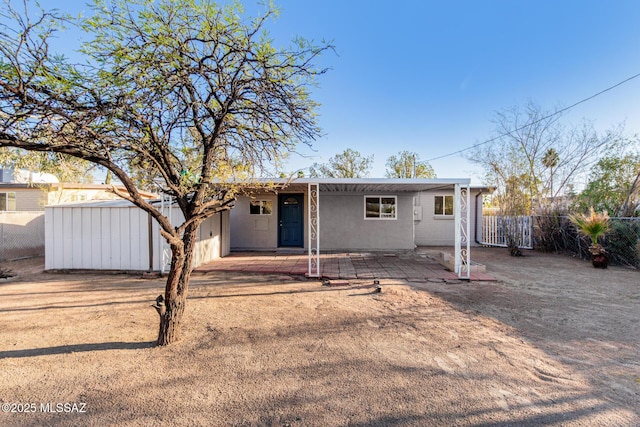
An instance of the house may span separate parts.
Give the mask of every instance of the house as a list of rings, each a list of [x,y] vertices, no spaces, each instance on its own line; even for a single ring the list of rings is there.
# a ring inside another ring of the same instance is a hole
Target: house
[[[300,178],[292,180],[286,187],[276,193],[265,192],[239,197],[231,212],[230,225],[231,250],[306,250],[309,254],[309,274],[313,276],[318,273],[320,251],[381,251],[412,250],[417,246],[455,246],[456,271],[469,265],[469,247],[478,243],[476,232],[482,229],[482,195],[491,192],[488,187],[470,187],[470,179],[326,179]]]
[[[464,278],[470,275],[470,247],[478,243],[475,233],[482,225],[482,195],[491,191],[484,187],[470,187],[470,179],[325,179],[299,178],[290,181],[282,180],[271,181],[275,190],[258,190],[250,196],[239,196],[234,208],[208,219],[201,228],[195,266],[226,255],[231,251],[258,250],[294,251],[307,252],[309,259],[308,276],[318,278],[320,270],[320,253],[326,251],[385,251],[414,250],[416,246],[454,246],[455,271]],[[146,213],[125,201],[113,201],[47,206],[45,216],[46,246],[45,269],[163,270],[167,264],[166,244],[157,230],[158,226]],[[175,208],[172,220],[176,225],[183,220],[179,210]]]
[[[13,259],[24,257],[44,255],[45,245],[44,209],[46,205],[51,205],[86,200],[110,200],[119,198],[112,190],[112,185],[95,184],[59,183],[56,177],[50,174],[17,169],[0,168],[0,260]],[[157,197],[154,193],[143,192],[143,197],[150,198]]]
[[[111,189],[113,185],[103,184],[61,183],[51,174],[31,172],[24,170],[0,169],[0,211],[44,211],[44,206],[90,200],[112,200],[121,199]],[[143,198],[158,198],[157,194],[142,191]],[[115,186],[126,193],[124,186]]]
[[[112,185],[100,184],[56,183],[0,183],[0,211],[44,211],[46,205],[50,205],[96,200],[118,200],[121,198],[111,191]],[[142,191],[144,198],[156,198],[157,194]],[[115,186],[123,191],[127,190],[122,186]]]

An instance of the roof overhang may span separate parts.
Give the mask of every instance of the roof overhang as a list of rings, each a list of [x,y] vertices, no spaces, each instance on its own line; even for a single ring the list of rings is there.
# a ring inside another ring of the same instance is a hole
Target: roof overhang
[[[318,189],[322,192],[356,192],[379,193],[432,191],[453,189],[456,185],[465,186],[470,186],[470,179],[466,178],[440,179],[403,179],[381,178],[355,178],[351,179],[337,178],[296,178],[291,180],[272,180],[275,187],[289,191],[301,191],[306,190],[309,184],[318,184]]]

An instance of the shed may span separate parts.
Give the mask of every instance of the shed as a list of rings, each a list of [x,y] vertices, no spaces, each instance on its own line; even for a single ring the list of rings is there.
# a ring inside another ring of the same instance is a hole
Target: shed
[[[45,270],[72,269],[93,270],[148,271],[167,272],[170,264],[170,249],[165,239],[161,236],[159,224],[146,212],[126,200],[112,200],[58,205],[45,207]],[[201,226],[194,256],[194,267],[229,254],[230,249],[229,228],[229,211],[224,211],[207,219]],[[179,209],[166,206],[162,208],[175,226],[183,222],[183,217]]]

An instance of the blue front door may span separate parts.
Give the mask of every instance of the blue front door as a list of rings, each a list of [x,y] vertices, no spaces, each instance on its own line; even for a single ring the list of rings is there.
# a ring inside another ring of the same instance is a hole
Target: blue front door
[[[280,194],[278,199],[279,205],[278,214],[279,224],[278,245],[281,247],[303,247],[303,232],[304,228],[303,217],[304,198],[303,194]]]

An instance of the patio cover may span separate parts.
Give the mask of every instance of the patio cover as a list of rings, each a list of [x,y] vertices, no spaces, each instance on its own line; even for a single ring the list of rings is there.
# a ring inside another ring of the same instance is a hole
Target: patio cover
[[[448,189],[454,189],[455,250],[455,273],[462,279],[470,279],[470,179],[466,178],[438,179],[398,179],[376,178],[355,178],[351,179],[335,178],[298,178],[290,180],[272,181],[277,185],[284,185],[288,190],[301,191],[307,190],[309,219],[308,224],[308,277],[320,277],[320,250],[321,252],[319,206],[321,193],[340,192],[360,192],[383,193],[414,192]]]

